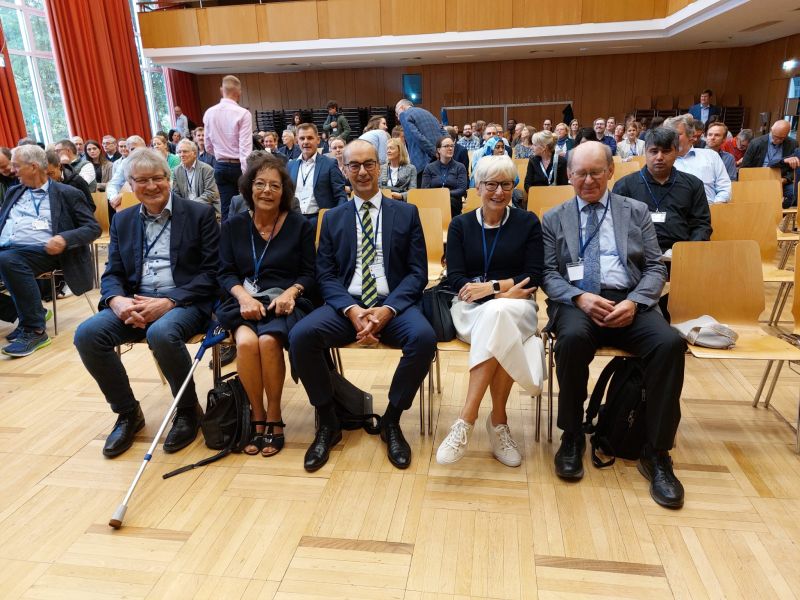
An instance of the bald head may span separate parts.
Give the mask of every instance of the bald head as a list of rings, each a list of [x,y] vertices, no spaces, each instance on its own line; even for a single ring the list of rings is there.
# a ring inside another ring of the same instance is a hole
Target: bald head
[[[791,129],[791,124],[785,120],[777,120],[772,126],[770,130],[772,144],[782,144],[788,135]]]

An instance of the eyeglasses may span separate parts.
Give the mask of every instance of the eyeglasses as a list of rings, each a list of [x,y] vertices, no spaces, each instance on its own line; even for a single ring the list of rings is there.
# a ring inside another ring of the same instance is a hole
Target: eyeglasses
[[[484,181],[482,183],[487,191],[492,192],[496,192],[498,185],[504,191],[511,191],[515,185],[513,181],[505,181],[501,182],[493,181]]]
[[[445,149],[454,148],[454,144],[443,144],[439,147],[442,149]]]
[[[577,180],[584,180],[588,177],[590,177],[595,181],[600,179],[607,171],[607,169],[601,169],[603,170],[584,171],[572,172],[571,177]]]
[[[355,174],[359,172],[362,166],[365,170],[370,171],[374,169],[378,165],[377,161],[373,160],[368,160],[363,162],[355,162],[355,161],[347,163],[346,166],[351,173]]]
[[[139,186],[149,185],[153,184],[160,185],[167,181],[167,177],[162,175],[146,178],[135,178],[131,177],[130,180],[135,184]]]
[[[269,183],[258,181],[252,184],[252,188],[257,192],[261,192],[268,188],[273,192],[278,192],[282,190],[282,184],[273,182]]]

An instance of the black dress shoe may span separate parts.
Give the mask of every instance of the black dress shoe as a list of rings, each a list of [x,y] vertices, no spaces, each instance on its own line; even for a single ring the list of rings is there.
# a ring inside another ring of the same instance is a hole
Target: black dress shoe
[[[390,461],[397,469],[405,469],[409,467],[411,463],[411,450],[409,445],[406,440],[398,423],[386,423],[381,426],[380,434],[381,440],[387,444],[387,453]]]
[[[306,452],[304,460],[304,467],[307,472],[314,472],[318,470],[326,464],[329,458],[329,454],[331,449],[342,440],[342,433],[341,429],[335,429],[326,425],[320,425],[315,435],[314,440]]]
[[[140,405],[137,403],[136,409],[126,413],[118,415],[116,422],[112,431],[107,438],[103,449],[103,453],[106,457],[113,458],[123,453],[131,447],[134,441],[135,434],[145,426],[145,420]]]
[[[638,463],[637,467],[640,473],[651,482],[650,489],[650,495],[656,503],[667,508],[681,508],[684,503],[684,488],[673,472],[672,461],[668,452],[644,451]]]
[[[582,462],[582,458],[585,448],[585,436],[582,432],[577,434],[564,432],[562,438],[561,445],[555,456],[555,469],[556,473],[560,478],[568,480],[578,480],[582,478],[584,474]]]
[[[166,453],[174,453],[186,447],[194,441],[200,426],[200,422],[203,416],[203,412],[198,403],[192,407],[182,408],[178,408],[175,417],[173,421],[173,425],[166,437],[163,447]]]

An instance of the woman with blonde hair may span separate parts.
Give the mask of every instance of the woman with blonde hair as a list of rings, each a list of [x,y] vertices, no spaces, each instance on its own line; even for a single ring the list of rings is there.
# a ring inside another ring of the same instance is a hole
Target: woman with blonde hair
[[[561,157],[556,152],[556,135],[548,131],[540,131],[532,136],[533,150],[533,156],[530,157],[524,185],[526,191],[533,186],[568,185],[566,170],[566,159]]]
[[[388,161],[381,165],[379,180],[379,184],[382,189],[390,189],[391,197],[396,200],[407,201],[408,190],[417,188],[417,172],[415,166],[411,164],[407,150],[401,138],[391,138],[387,143],[386,153]]]

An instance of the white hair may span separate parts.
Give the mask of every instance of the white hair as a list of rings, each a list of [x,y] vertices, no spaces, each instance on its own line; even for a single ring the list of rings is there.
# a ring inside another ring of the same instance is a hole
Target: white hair
[[[151,170],[161,170],[166,177],[170,179],[171,172],[166,158],[158,152],[149,148],[138,148],[130,153],[124,165],[124,174],[126,179],[131,177],[131,175],[136,169]]]
[[[197,145],[191,140],[184,138],[179,141],[177,145],[177,149],[179,149],[183,146],[189,146],[190,151],[197,153],[198,149]]]
[[[491,155],[480,158],[477,163],[473,171],[473,179],[477,188],[481,183],[488,180],[492,177],[498,175],[507,179],[514,181],[518,174],[517,169],[511,158],[506,154],[499,156]]]
[[[12,151],[12,161],[15,157],[19,161],[28,164],[33,164],[42,170],[46,170],[48,166],[48,163],[45,151],[37,145],[31,144],[27,144],[16,147]]]

